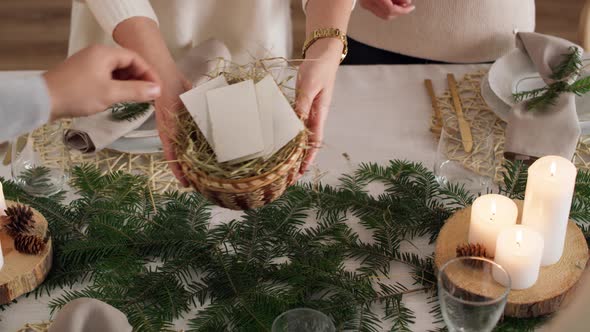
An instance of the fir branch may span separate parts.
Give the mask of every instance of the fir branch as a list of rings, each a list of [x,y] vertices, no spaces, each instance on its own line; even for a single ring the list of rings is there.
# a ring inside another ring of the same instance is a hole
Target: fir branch
[[[543,94],[548,90],[548,87],[544,87],[542,88],[534,89],[529,91],[525,91],[517,92],[513,93],[513,99],[517,102],[522,102],[522,101],[538,97]]]
[[[577,80],[568,87],[568,92],[574,93],[575,94],[579,96],[581,96],[589,92],[590,92],[590,76],[589,76]]]
[[[131,122],[141,117],[147,113],[151,107],[151,103],[119,103],[110,107],[107,111],[111,111],[111,117],[113,120],[118,122],[127,121]]]
[[[191,331],[268,331],[275,317],[288,309],[300,307],[316,308],[331,317],[339,330],[382,331],[382,320],[390,319],[395,330],[409,331],[415,319],[415,313],[404,305],[404,295],[417,292],[435,293],[436,279],[432,258],[402,252],[399,245],[417,236],[436,236],[447,218],[457,209],[470,204],[474,198],[457,185],[440,188],[431,172],[421,165],[404,161],[393,161],[388,165],[365,164],[353,175],[342,178],[339,186],[305,185],[293,187],[274,203],[257,210],[246,212],[242,218],[211,226],[211,207],[200,194],[173,192],[154,196],[153,203],[145,178],[117,172],[102,175],[98,168],[86,166],[74,168],[72,183],[80,196],[65,207],[58,197],[40,198],[30,196],[11,181],[3,182],[7,197],[32,205],[47,217],[54,239],[54,267],[38,294],[85,282],[87,287],[78,292],[70,291],[52,301],[51,308],[58,309],[75,298],[91,297],[103,300],[124,312],[136,331],[171,330],[173,320],[191,311],[196,305],[211,301],[190,320]],[[583,226],[587,224],[590,189],[589,172],[579,172],[571,215]],[[408,266],[417,287],[410,289],[401,284],[381,285],[374,283],[374,276],[388,274],[391,261]],[[526,185],[526,169],[521,165],[507,165],[502,191],[513,197],[521,196]],[[360,241],[358,234],[347,224],[351,213],[360,219],[359,226],[373,235],[369,242]],[[383,184],[386,192],[375,196],[368,193],[365,186],[373,182]],[[354,272],[344,270],[345,259],[357,259],[361,266]],[[431,313],[440,324],[440,308],[435,305]],[[517,326],[517,322],[503,322],[501,327]],[[155,261],[161,263],[150,269],[145,265]],[[583,227],[588,238],[588,227]]]
[[[31,168],[24,171],[17,176],[17,181],[27,188],[37,191],[49,190],[52,188],[51,177],[50,178],[51,170],[44,166],[35,166]]]
[[[503,168],[503,185],[499,188],[500,193],[513,199],[524,199],[528,174],[528,167],[521,161],[506,161]]]
[[[558,98],[562,93],[571,92],[578,95],[582,95],[590,91],[590,79],[584,78],[578,80],[571,84],[567,83],[570,78],[579,76],[582,67],[581,50],[577,47],[573,46],[569,48],[571,53],[563,54],[563,59],[556,67],[552,69],[553,72],[550,78],[556,81],[547,86],[528,91],[521,91],[513,94],[513,99],[517,102],[525,102],[525,109],[531,111],[541,111],[556,104]]]
[[[525,105],[527,110],[532,111],[542,111],[546,109],[551,106],[555,105],[560,94],[568,90],[567,83],[563,82],[555,82],[550,85],[546,92],[538,96],[532,98],[527,101]]]
[[[411,332],[411,325],[415,323],[415,314],[408,308],[404,305],[400,296],[393,301],[389,311],[387,309],[384,318],[392,320],[393,324],[390,330],[392,332]]]
[[[554,68],[552,68],[553,73],[550,77],[554,80],[562,80],[567,79],[573,76],[577,76],[582,66],[582,54],[579,48],[575,46],[571,46],[569,49],[570,53],[563,54],[562,56],[564,59]]]

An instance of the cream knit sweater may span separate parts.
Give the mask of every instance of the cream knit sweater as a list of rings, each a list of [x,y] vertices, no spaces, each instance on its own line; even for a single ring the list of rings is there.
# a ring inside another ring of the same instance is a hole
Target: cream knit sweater
[[[535,31],[535,0],[412,0],[417,9],[410,14],[388,21],[381,20],[365,9],[358,5],[352,16],[348,33],[354,39],[374,47],[416,57],[449,62],[482,62],[495,60],[514,47],[514,31]]]
[[[119,23],[134,16],[142,16],[152,18],[157,22],[171,52],[175,58],[179,58],[189,49],[210,38],[222,40],[229,48],[234,61],[242,63],[250,62],[254,58],[277,56],[290,57],[292,52],[292,33],[289,0],[120,0],[74,0],[73,5],[70,38],[69,55],[93,43],[113,44],[112,32]]]

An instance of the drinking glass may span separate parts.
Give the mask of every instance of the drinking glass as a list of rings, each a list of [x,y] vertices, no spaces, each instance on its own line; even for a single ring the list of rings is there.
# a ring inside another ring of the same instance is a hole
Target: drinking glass
[[[454,184],[463,185],[465,189],[474,194],[484,194],[492,190],[493,180],[496,170],[494,138],[492,127],[487,128],[472,128],[473,143],[473,147],[470,152],[466,152],[464,148],[462,138],[459,130],[447,127],[442,129],[435,160],[434,171],[436,178],[440,185],[445,186],[450,183]]]
[[[307,308],[297,308],[285,312],[278,316],[273,322],[271,332],[335,332],[335,327],[331,319],[321,312]]]
[[[463,332],[487,332],[492,331],[502,315],[506,304],[511,282],[510,277],[506,271],[499,265],[490,260],[477,257],[459,257],[451,260],[442,266],[438,275],[438,291],[442,314],[445,322],[450,332],[458,331]],[[498,283],[494,277],[507,281],[506,286]]]
[[[11,165],[11,171],[13,179],[19,186],[28,193],[34,196],[50,196],[62,191],[67,181],[67,176],[66,169],[69,164],[64,156],[65,150],[50,144],[53,141],[62,139],[62,129],[60,123],[44,126],[42,135],[47,144],[36,149],[33,143],[33,138],[31,134],[24,135],[13,141],[11,154],[12,158]]]

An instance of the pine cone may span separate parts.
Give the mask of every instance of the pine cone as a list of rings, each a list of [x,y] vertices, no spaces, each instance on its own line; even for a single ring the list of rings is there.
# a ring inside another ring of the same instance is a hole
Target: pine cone
[[[25,205],[17,204],[19,205],[8,207],[5,211],[8,218],[7,222],[4,226],[5,231],[6,229],[7,234],[14,238],[18,235],[27,233],[31,231],[34,227],[33,212],[31,208]]]
[[[457,246],[456,251],[456,257],[478,257],[490,259],[491,257],[487,253],[485,246],[479,243],[475,244],[468,243],[470,244],[461,244]],[[483,262],[479,261],[473,261],[473,266],[477,267],[481,267]]]
[[[36,255],[44,251],[48,242],[48,238],[43,239],[43,238],[33,235],[26,235],[18,234],[14,239],[14,246],[17,251],[25,254]]]

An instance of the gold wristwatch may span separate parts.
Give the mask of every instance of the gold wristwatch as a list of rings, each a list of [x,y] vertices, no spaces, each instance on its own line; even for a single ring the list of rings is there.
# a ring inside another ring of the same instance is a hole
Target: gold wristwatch
[[[308,38],[304,44],[302,52],[302,56],[305,60],[307,50],[314,44],[317,40],[325,38],[337,38],[341,40],[343,44],[343,49],[341,58],[341,62],[344,60],[348,52],[348,47],[347,36],[340,29],[334,28],[321,28],[313,31],[312,35]]]

